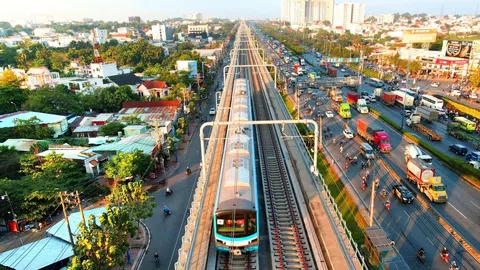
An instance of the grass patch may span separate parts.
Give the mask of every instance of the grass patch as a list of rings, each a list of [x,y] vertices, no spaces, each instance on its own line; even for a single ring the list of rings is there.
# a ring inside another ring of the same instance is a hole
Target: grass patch
[[[480,170],[476,169],[468,164],[464,160],[454,157],[450,157],[421,139],[408,132],[404,130],[401,130],[400,126],[370,107],[370,111],[386,122],[398,131],[415,143],[419,145],[447,164],[450,169],[460,175],[462,175],[470,179],[477,184],[480,184]]]
[[[366,76],[371,78],[375,78],[380,79],[380,73],[371,69],[366,68],[364,67],[362,71],[362,73]],[[350,63],[350,68],[353,70],[358,71],[360,67],[359,66],[359,65],[352,63]],[[392,77],[390,75],[386,75],[382,77],[385,80],[390,80]]]

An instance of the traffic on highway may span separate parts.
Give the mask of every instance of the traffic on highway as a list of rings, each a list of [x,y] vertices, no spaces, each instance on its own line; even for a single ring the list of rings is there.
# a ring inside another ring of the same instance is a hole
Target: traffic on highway
[[[478,123],[457,111],[447,109],[441,96],[476,107],[477,98],[474,93],[466,94],[458,90],[456,86],[427,80],[417,81],[415,87],[407,88],[403,77],[392,74],[393,79],[388,82],[364,76],[351,69],[344,63],[328,63],[324,61],[325,56],[312,50],[300,56],[294,56],[284,45],[259,31],[260,39],[270,61],[279,67],[280,90],[285,91],[298,109],[302,118],[317,120],[323,131],[321,137],[324,155],[332,160],[331,164],[360,209],[369,212],[371,195],[374,194],[374,217],[413,269],[440,269],[444,263],[439,255],[444,247],[448,249],[451,257],[465,269],[479,269],[478,253],[480,249],[480,235],[475,233],[480,227],[480,195],[478,187],[454,164],[436,157],[432,151],[437,151],[449,158],[478,170],[480,159],[480,140]],[[416,253],[420,248],[424,248],[426,256],[420,261]],[[355,82],[347,83],[347,78],[352,78]]]

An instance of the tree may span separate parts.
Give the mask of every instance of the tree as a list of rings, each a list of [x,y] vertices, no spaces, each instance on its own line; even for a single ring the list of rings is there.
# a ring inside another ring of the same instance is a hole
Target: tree
[[[30,91],[28,89],[24,89],[16,87],[8,86],[0,86],[0,115],[16,111],[17,109],[21,109],[22,105],[26,100]]]
[[[33,117],[27,120],[19,119],[14,119],[13,135],[17,138],[40,139],[44,139],[53,137],[54,131],[53,129],[49,127],[40,127],[40,121],[37,117]]]
[[[83,95],[80,98],[85,108],[90,109],[97,111],[104,112],[118,112],[122,107],[123,102],[136,101],[140,100],[140,96],[134,93],[131,88],[127,85],[119,87],[114,87],[114,86],[103,88],[97,88],[91,93]]]
[[[413,75],[414,74],[422,70],[422,66],[420,62],[421,61],[413,60],[415,61],[411,61],[410,66],[410,71]]]
[[[63,71],[69,62],[68,59],[68,54],[64,52],[53,52],[51,55],[50,60],[51,64],[51,68],[55,70],[62,71]]]
[[[100,134],[104,136],[117,136],[118,134],[118,132],[123,132],[123,128],[125,128],[125,126],[123,123],[117,122],[110,122],[105,125],[100,127]]]
[[[137,149],[132,153],[121,152],[116,155],[110,160],[106,163],[105,168],[106,177],[113,179],[116,183],[122,180],[132,177],[136,175],[144,175],[147,171],[151,164],[151,160],[149,156],[145,154],[141,151]]]
[[[81,104],[77,95],[69,90],[65,85],[59,85],[53,88],[47,87],[40,88],[35,90],[31,92],[26,101],[22,107],[27,110],[46,113],[57,114],[66,114],[75,113],[80,114],[83,112],[83,108]]]
[[[123,122],[127,124],[128,125],[141,125],[146,123],[139,117],[139,113],[135,113],[137,114],[131,114],[127,116],[122,117],[121,120]]]
[[[134,237],[136,227],[130,219],[130,214],[127,208],[122,208],[108,204],[106,207],[106,212],[102,213],[98,219],[93,215],[89,215],[87,224],[81,223],[79,224],[80,234],[76,236],[75,254],[78,255],[73,258],[71,266],[69,266],[68,270],[107,270],[124,264],[124,257],[129,248],[128,237]]]
[[[478,68],[474,70],[470,76],[470,81],[473,87],[479,87],[480,85],[480,68]]]
[[[142,181],[138,181],[136,182],[130,182],[126,184],[119,185],[118,187],[113,190],[112,194],[108,196],[110,203],[114,204],[121,203],[123,209],[124,207],[130,215],[130,220],[138,224],[139,225],[140,220],[145,219],[153,215],[153,210],[156,205],[154,198],[148,194],[148,192],[144,190]]]
[[[18,79],[14,72],[8,69],[1,74],[0,79],[0,87],[12,87],[17,88],[21,85],[22,81],[23,80]]]
[[[11,147],[0,145],[0,179],[3,178],[8,178],[12,179],[17,178],[19,169],[20,169],[20,155],[18,151],[13,147]]]

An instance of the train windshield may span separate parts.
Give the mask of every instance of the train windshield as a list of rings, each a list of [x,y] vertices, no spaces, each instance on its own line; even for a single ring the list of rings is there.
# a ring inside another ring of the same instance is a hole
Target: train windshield
[[[248,236],[253,234],[257,231],[256,224],[256,216],[254,212],[250,213],[236,213],[234,218],[232,213],[224,213],[217,215],[216,219],[217,233],[223,236],[232,237],[241,237]]]

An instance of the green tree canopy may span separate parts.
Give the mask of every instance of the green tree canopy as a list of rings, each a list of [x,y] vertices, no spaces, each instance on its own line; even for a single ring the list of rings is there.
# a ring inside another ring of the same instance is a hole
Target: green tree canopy
[[[123,123],[117,122],[110,122],[100,127],[100,134],[106,136],[117,136],[120,131],[123,133],[123,128],[125,128],[125,126]]]
[[[150,157],[139,150],[135,150],[133,153],[129,153],[123,152],[119,153],[106,163],[105,168],[106,177],[112,179],[116,182],[122,181],[136,175],[143,175],[147,170],[151,163]]]
[[[40,88],[35,90],[31,92],[26,101],[21,108],[32,111],[55,114],[65,114],[74,113],[81,114],[83,111],[82,105],[80,104],[78,96],[74,93],[69,90],[65,85],[59,85],[53,88],[47,87]]]
[[[18,172],[20,168],[20,153],[13,147],[4,146],[0,146],[0,179],[4,178],[8,178],[13,179],[18,177]]]
[[[136,114],[131,114],[127,116],[122,117],[120,120],[128,125],[141,125],[146,123],[139,117],[139,113]]]
[[[30,91],[28,90],[10,86],[0,86],[0,115],[16,111],[17,109],[20,110],[22,105],[27,99],[28,95]]]
[[[126,86],[114,87],[114,86],[103,88],[99,88],[95,89],[92,93],[82,95],[80,98],[85,108],[92,109],[96,111],[103,112],[118,112],[122,107],[123,102],[136,101],[140,100],[140,96],[134,93],[130,87],[127,84]]]

